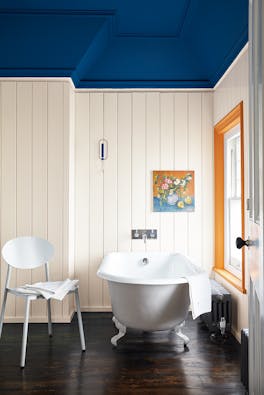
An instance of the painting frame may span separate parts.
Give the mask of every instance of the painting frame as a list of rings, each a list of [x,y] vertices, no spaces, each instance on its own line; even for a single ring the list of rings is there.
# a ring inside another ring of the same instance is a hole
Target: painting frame
[[[195,170],[153,170],[153,212],[195,212]]]

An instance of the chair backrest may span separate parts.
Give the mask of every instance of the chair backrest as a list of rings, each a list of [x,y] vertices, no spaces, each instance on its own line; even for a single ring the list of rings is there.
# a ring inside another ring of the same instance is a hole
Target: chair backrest
[[[2,255],[5,261],[11,266],[18,269],[32,269],[38,267],[42,265],[50,260],[54,253],[54,248],[51,243],[46,240],[40,238],[34,237],[20,237],[10,240],[3,246],[2,251]]]

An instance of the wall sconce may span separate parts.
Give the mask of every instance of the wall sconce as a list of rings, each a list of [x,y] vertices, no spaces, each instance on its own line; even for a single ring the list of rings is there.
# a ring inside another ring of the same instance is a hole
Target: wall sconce
[[[106,160],[108,156],[108,141],[105,139],[100,139],[99,142],[99,156],[100,160]]]

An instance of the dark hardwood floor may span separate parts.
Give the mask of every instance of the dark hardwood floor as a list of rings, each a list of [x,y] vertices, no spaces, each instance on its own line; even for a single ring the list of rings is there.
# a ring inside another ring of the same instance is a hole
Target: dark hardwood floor
[[[214,395],[245,394],[243,387],[240,383],[240,347],[234,338],[230,337],[226,343],[222,345],[213,344],[210,340],[208,331],[199,323],[189,318],[183,331],[192,339],[183,353],[176,350],[174,334],[165,333],[152,335],[131,331],[121,340],[117,349],[113,348],[109,340],[117,332],[112,323],[110,313],[83,313],[83,317],[87,349],[85,353],[81,353],[76,316],[71,324],[54,324],[54,334],[52,339],[47,336],[47,324],[30,324],[29,333],[26,365],[25,369],[20,369],[19,364],[22,328],[22,324],[5,324],[0,344],[0,394],[68,395],[83,394],[95,395],[104,394],[118,394],[122,395],[131,394],[155,394]]]

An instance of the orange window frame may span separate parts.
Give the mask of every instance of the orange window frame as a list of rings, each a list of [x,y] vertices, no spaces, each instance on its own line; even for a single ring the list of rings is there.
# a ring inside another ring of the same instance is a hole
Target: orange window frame
[[[242,253],[242,277],[240,279],[226,269],[224,263],[224,242],[225,238],[224,231],[224,137],[227,132],[240,123],[241,174],[241,209],[242,231],[242,235],[238,235],[245,239],[245,219],[244,212],[245,208],[244,197],[244,138],[243,115],[243,102],[240,102],[234,109],[215,125],[214,130],[214,146],[215,194],[215,265],[213,270],[221,276],[240,291],[246,294],[245,283],[245,253],[243,248]]]

